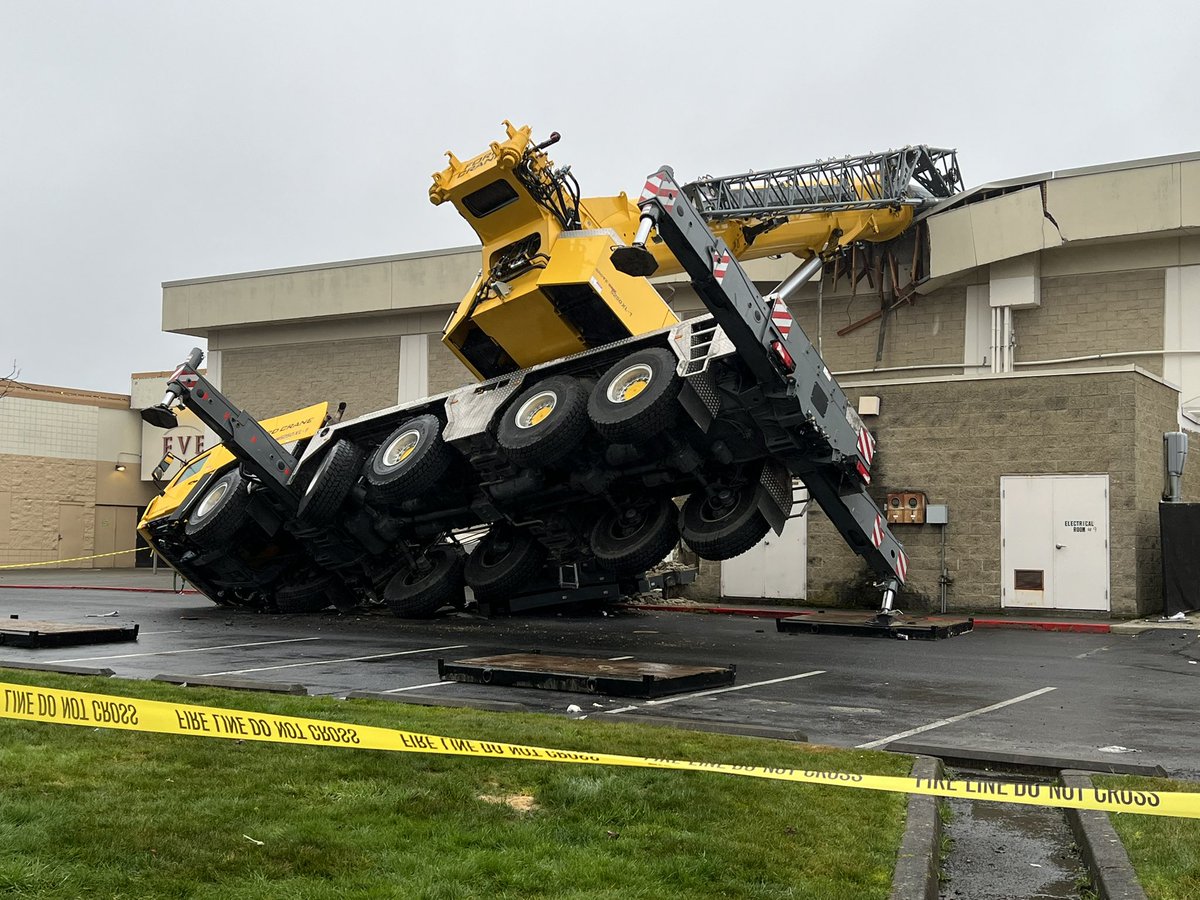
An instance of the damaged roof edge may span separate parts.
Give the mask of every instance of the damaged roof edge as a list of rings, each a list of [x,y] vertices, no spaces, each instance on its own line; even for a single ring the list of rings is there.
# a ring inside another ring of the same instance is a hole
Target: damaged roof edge
[[[1052,170],[1035,174],[985,183],[958,194],[922,211],[914,220],[919,221],[968,203],[984,195],[997,191],[1005,192],[1032,186],[1054,179],[1121,171],[1200,160],[1200,151],[1191,152],[1060,170]]]

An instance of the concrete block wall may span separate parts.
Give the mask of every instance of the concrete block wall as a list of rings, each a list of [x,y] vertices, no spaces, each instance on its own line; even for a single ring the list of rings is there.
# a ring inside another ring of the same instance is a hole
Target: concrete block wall
[[[222,391],[236,404],[248,410],[257,418],[266,418],[322,401],[329,401],[333,407],[340,401],[348,402],[347,417],[353,417],[393,405],[397,403],[400,359],[400,336],[387,336],[361,339],[231,349],[222,351]]]
[[[97,450],[99,411],[97,407],[71,403],[60,403],[17,396],[5,396],[0,404],[0,454],[12,454],[45,457],[72,458],[95,458]]]
[[[838,330],[878,309],[878,298],[872,293],[852,300],[847,294],[823,296],[822,354],[828,366],[835,372],[865,369],[944,364],[949,368],[961,368],[963,364],[966,311],[966,286],[955,286],[941,289],[925,296],[918,295],[911,304],[905,304],[889,313],[884,335],[882,359],[876,360],[881,320],[869,323],[844,336],[836,335]],[[817,337],[817,306],[815,297],[806,292],[800,300],[789,303],[789,309],[814,345]]]
[[[1163,268],[1103,273],[1044,277],[1041,283],[1042,307],[1013,311],[1017,362],[1075,357],[1091,354],[1162,349],[1166,277]],[[1158,375],[1162,374],[1161,354],[1113,359],[1112,364],[1136,364]],[[1093,360],[1073,364],[1083,367],[1093,367],[1104,363]]]
[[[428,382],[428,394],[433,395],[474,383],[477,379],[441,341],[441,333],[435,333],[427,335],[428,343],[427,372]]]
[[[11,564],[44,562],[61,558],[59,540],[60,504],[72,507],[66,514],[79,516],[82,523],[82,555],[90,554],[94,546],[96,475],[96,465],[93,460],[7,454],[0,456],[0,514],[7,510],[7,515],[0,516],[0,564]]]
[[[879,440],[871,494],[882,505],[888,490],[923,490],[931,503],[948,503],[951,521],[946,534],[948,571],[955,580],[948,597],[953,608],[991,610],[1000,607],[1000,476],[1023,474],[1108,474],[1110,479],[1110,596],[1113,615],[1134,615],[1152,609],[1155,599],[1157,521],[1151,514],[1161,490],[1161,433],[1174,421],[1173,390],[1136,371],[1115,371],[1111,373],[980,379],[854,387],[846,390],[853,403],[861,393],[881,396],[881,415],[867,422]],[[809,602],[835,604],[838,586],[862,566],[821,512],[814,509],[809,516]],[[938,601],[939,535],[937,526],[897,526],[896,533],[910,555],[909,584]],[[1193,474],[1191,490],[1200,479]]]

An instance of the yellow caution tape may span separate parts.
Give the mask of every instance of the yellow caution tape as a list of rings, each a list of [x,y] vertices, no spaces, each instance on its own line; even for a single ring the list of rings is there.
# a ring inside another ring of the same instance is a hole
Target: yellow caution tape
[[[596,765],[716,772],[729,775],[853,788],[1032,805],[1191,818],[1200,818],[1200,793],[1162,792],[901,777],[650,758],[548,748],[442,736],[347,723],[13,684],[0,683],[0,718],[145,732],[302,745]]]
[[[64,563],[90,560],[139,552],[152,549],[147,546],[132,549],[65,559],[60,559],[38,562],[30,562],[0,565],[0,570],[13,569],[20,569],[41,566],[52,566]]]

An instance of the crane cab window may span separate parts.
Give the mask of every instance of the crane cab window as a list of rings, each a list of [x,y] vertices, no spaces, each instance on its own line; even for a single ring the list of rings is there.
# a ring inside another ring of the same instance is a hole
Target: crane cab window
[[[477,218],[483,218],[493,213],[517,200],[518,196],[515,190],[507,181],[498,180],[463,197],[462,203],[471,215]]]
[[[200,472],[208,461],[208,453],[194,459],[172,479],[171,485],[179,484]]]

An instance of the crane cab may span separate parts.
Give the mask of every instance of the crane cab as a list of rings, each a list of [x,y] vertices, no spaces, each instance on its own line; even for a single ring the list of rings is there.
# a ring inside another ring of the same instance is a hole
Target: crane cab
[[[567,168],[556,170],[544,151],[558,136],[536,145],[527,126],[517,128],[506,121],[507,138],[465,162],[448,152],[449,166],[434,175],[429,197],[435,205],[450,201],[483,242],[481,273],[447,323],[442,342],[479,378],[490,378],[676,323],[677,317],[647,281],[622,274],[611,265],[611,248],[631,237],[594,220],[580,200],[578,186]]]

